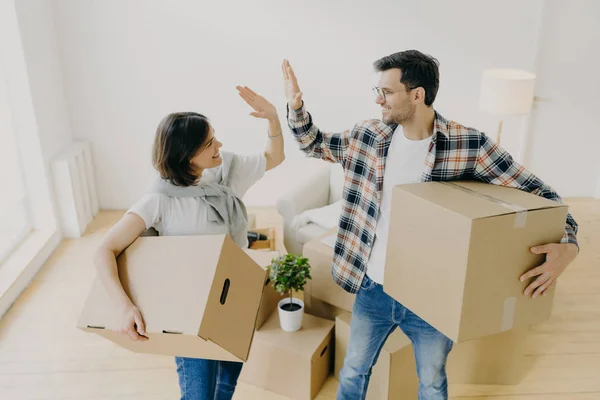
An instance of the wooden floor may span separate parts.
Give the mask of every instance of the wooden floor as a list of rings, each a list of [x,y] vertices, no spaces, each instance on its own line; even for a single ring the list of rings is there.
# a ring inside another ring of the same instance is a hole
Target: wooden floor
[[[91,400],[130,399],[154,400],[178,398],[179,393],[173,360],[169,357],[134,354],[96,336],[74,328],[95,273],[91,261],[92,254],[104,232],[120,217],[121,212],[101,212],[84,237],[76,240],[65,240],[20,298],[0,322],[0,400],[45,399]],[[600,201],[578,199],[568,201],[580,227],[581,254],[565,273],[558,285],[553,316],[549,321],[533,328],[529,341],[527,358],[531,368],[521,384],[514,386],[451,385],[450,398],[513,400],[600,400]],[[238,400],[280,400],[284,397],[240,383],[234,398]],[[335,399],[337,382],[330,377],[317,399]],[[258,225],[278,220],[272,213],[258,211]]]

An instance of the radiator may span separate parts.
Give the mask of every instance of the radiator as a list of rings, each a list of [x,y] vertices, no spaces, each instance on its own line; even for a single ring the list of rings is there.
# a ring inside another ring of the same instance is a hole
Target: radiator
[[[88,225],[98,213],[98,203],[89,141],[81,142],[76,141],[57,156],[52,162],[51,170],[54,186],[61,229],[64,237],[72,238],[81,237]]]

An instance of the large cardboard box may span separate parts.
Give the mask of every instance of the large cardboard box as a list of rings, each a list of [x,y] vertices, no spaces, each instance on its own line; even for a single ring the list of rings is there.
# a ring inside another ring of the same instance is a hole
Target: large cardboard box
[[[450,384],[480,384],[497,385],[516,384],[520,382],[526,373],[526,361],[525,352],[528,328],[522,328],[461,343],[455,345],[449,356],[447,364],[447,373]],[[381,399],[412,400],[417,398],[418,380],[413,350],[411,343],[407,336],[398,328],[388,338],[372,371],[371,379],[366,399],[377,400]],[[343,313],[336,318],[335,339],[335,375],[338,380],[347,350],[349,340],[351,313]]]
[[[338,315],[343,312],[351,312],[354,304],[355,295],[347,292],[334,282],[331,273],[333,258],[333,248],[322,242],[322,239],[329,237],[337,232],[337,227],[331,230],[307,243],[303,247],[303,253],[304,257],[308,258],[311,266],[311,272],[312,280],[308,281],[305,287],[305,298],[306,312],[313,315],[332,320]]]
[[[332,365],[334,322],[305,314],[302,328],[295,332],[285,332],[280,328],[278,312],[272,314],[260,330],[256,332],[250,355],[242,370],[239,380],[246,383],[277,393],[292,399],[303,400],[312,400],[319,392],[323,384],[329,375]]]
[[[247,361],[254,333],[257,316],[266,280],[266,271],[255,262],[227,235],[217,235],[156,237],[139,237],[117,259],[120,279],[127,294],[138,307],[145,321],[148,341],[133,341],[121,333],[112,330],[115,326],[117,311],[100,281],[96,278],[78,323],[79,328],[102,336],[135,352],[236,361]]]
[[[428,182],[424,183],[400,185],[393,188],[391,217],[383,289],[390,295],[454,341],[460,342],[539,323],[550,317],[555,288],[548,290],[548,295],[532,299],[522,294],[529,282],[519,282],[520,274],[544,262],[544,256],[531,253],[530,246],[561,242],[568,210],[567,206],[520,190],[477,182]]]

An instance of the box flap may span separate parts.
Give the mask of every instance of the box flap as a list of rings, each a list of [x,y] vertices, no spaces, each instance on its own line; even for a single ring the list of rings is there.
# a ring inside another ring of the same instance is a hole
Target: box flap
[[[479,182],[469,181],[453,181],[451,182],[432,182],[397,185],[393,190],[401,190],[471,219],[475,219],[514,213],[519,209],[534,210],[565,206],[551,200],[517,189]]]
[[[146,331],[152,333],[180,333],[197,335],[203,318],[211,286],[226,235],[201,235],[203,236],[139,237],[117,258],[120,279],[125,291],[140,310],[146,324]],[[111,329],[116,325],[114,304],[97,278],[93,286],[80,319],[80,327],[90,326]]]
[[[265,269],[270,265],[273,259],[279,257],[280,253],[279,251],[265,251],[249,249],[242,250],[249,256],[260,266]]]
[[[243,360],[247,359],[253,336],[266,278],[266,270],[253,261],[230,237],[226,235],[211,288],[203,319],[198,333],[200,337],[213,341]]]
[[[276,311],[279,301],[288,296],[287,293],[282,295],[275,291],[270,279],[267,275],[264,283],[263,294],[256,322],[255,329],[260,329],[266,320]],[[272,260],[280,255],[280,251],[264,251],[248,249],[244,249],[244,252],[250,256],[257,264],[266,270],[271,263]]]

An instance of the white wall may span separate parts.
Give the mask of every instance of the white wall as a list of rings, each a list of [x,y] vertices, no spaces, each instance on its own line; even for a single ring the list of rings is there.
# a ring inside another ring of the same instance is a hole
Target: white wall
[[[600,146],[600,135],[598,131],[597,114],[600,109],[600,74],[600,2],[593,0],[576,0],[572,1],[548,0],[543,10],[543,20],[537,66],[536,94],[540,99],[532,115],[531,130],[526,162],[531,169],[539,172],[540,177],[549,181],[559,193],[569,196],[600,196],[600,166],[597,150]]]
[[[111,0],[54,0],[67,99],[74,137],[92,140],[101,208],[127,208],[142,194],[151,178],[150,149],[157,122],[169,111],[196,110],[209,116],[227,149],[240,152],[261,151],[266,141],[266,125],[247,116],[250,110],[236,95],[235,84],[248,85],[275,103],[283,120],[285,113],[281,82],[280,64],[283,58],[289,58],[298,75],[307,105],[319,126],[328,130],[350,129],[356,121],[380,115],[370,92],[377,79],[372,70],[372,62],[382,56],[405,49],[416,48],[435,56],[441,61],[441,86],[436,108],[447,117],[496,135],[496,119],[477,110],[477,104],[481,72],[488,67],[512,67],[533,70],[535,63],[541,0],[523,2],[519,0],[484,2],[478,0],[405,2],[376,0],[370,2],[262,0],[230,2]],[[286,129],[287,166],[276,169],[247,194],[246,201],[249,205],[273,204],[278,191],[295,182],[288,178],[299,170],[291,168],[304,159]],[[521,118],[505,120],[502,142],[509,151],[518,152],[520,148]],[[544,176],[568,194],[585,191],[583,186],[564,185],[554,169],[537,159],[531,160]],[[552,148],[555,157],[560,149]]]

